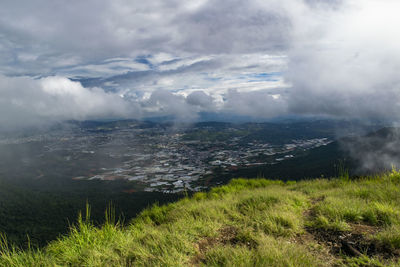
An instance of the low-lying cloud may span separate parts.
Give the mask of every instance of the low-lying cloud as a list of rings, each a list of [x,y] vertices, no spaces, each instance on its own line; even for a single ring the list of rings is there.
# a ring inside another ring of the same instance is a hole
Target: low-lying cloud
[[[99,88],[85,88],[78,82],[74,82],[66,78],[57,76],[38,79],[34,79],[27,77],[10,77],[0,76],[0,125],[3,127],[12,127],[28,125],[33,125],[40,123],[64,120],[81,120],[99,118],[114,118],[133,117],[138,116],[137,111],[132,104],[125,101],[119,95],[105,92]]]
[[[376,172],[388,171],[394,168],[398,169],[400,165],[400,154],[398,148],[400,145],[400,128],[384,128],[374,133],[361,137],[357,137],[342,139],[341,146],[343,150],[349,153],[349,154],[357,164],[358,169],[354,172],[361,174]]]

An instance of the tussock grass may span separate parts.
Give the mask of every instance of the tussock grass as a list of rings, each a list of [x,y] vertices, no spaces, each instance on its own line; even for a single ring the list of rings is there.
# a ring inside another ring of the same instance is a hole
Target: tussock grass
[[[318,202],[313,208],[313,212],[316,214],[314,226],[318,227],[335,229],[340,230],[348,230],[348,223],[364,223],[370,225],[381,226],[400,225],[400,198],[399,173],[393,171],[392,173],[376,177],[365,178],[357,181],[332,181],[334,182],[325,181],[318,185],[314,185],[313,183],[309,183],[307,194],[316,197],[324,197],[323,201]],[[330,182],[334,186],[328,186]],[[342,186],[336,186],[338,183]]]
[[[292,244],[283,239],[276,239],[267,235],[260,235],[257,239],[259,245],[254,249],[250,250],[242,246],[233,246],[219,245],[214,247],[207,251],[205,256],[204,265],[211,266],[291,266],[325,266],[324,262],[315,258],[308,250],[305,246]]]
[[[340,179],[319,179],[307,181],[286,183],[262,179],[234,179],[227,185],[215,188],[208,193],[202,192],[176,202],[163,206],[155,205],[145,210],[128,225],[122,226],[116,220],[111,207],[106,212],[106,223],[100,228],[93,226],[90,221],[90,209],[88,205],[84,216],[80,216],[76,225],[72,226],[69,235],[62,237],[40,250],[33,248],[22,250],[8,245],[3,235],[0,240],[0,266],[253,266],[330,266],[334,265],[365,266],[395,265],[399,262],[394,252],[390,257],[383,258],[379,254],[351,257],[344,254],[331,254],[329,245],[315,239],[308,230],[348,232],[353,231],[353,226],[362,224],[373,227],[377,232],[364,234],[366,240],[393,252],[400,249],[400,174],[396,171],[381,176],[352,180],[346,176]]]
[[[385,229],[372,238],[373,238],[380,244],[389,248],[389,249],[396,250],[400,249],[400,226],[399,224],[395,224],[385,228]]]

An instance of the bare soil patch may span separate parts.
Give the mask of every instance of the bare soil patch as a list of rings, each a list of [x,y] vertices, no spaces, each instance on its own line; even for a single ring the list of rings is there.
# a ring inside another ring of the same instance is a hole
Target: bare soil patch
[[[250,249],[254,248],[258,245],[255,241],[251,240],[244,240],[238,237],[238,228],[231,226],[227,226],[220,229],[218,236],[214,237],[208,237],[199,241],[196,245],[198,252],[196,256],[191,260],[191,265],[197,265],[201,262],[205,262],[205,255],[208,250],[213,247],[221,244],[226,245],[246,245]]]
[[[377,229],[372,226],[364,225],[358,224],[360,225],[352,225],[352,231],[337,231],[322,229],[307,228],[307,232],[314,236],[315,240],[322,244],[324,244],[330,248],[331,253],[337,255],[341,254],[352,257],[355,257],[363,255],[372,256],[377,256],[383,258],[391,258],[400,256],[398,252],[379,244],[375,241],[366,237],[370,234],[376,233]]]

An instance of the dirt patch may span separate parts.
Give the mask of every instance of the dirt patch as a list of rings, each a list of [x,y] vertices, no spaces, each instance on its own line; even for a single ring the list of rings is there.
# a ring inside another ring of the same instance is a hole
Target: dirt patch
[[[331,253],[329,248],[324,244],[321,244],[321,242],[318,242],[312,234],[308,232],[303,232],[305,233],[295,235],[295,236],[291,238],[289,242],[292,243],[301,245],[306,246],[311,253],[317,257],[328,266],[336,266],[335,263],[337,262],[337,258]]]
[[[321,196],[313,198],[311,198],[311,203],[312,205],[316,205],[316,204],[325,200],[326,196],[324,195]]]
[[[220,244],[234,243],[234,239],[236,238],[237,234],[237,229],[233,227],[224,227],[226,228],[222,228],[219,232],[219,235],[215,237],[208,237],[198,242],[197,245],[200,252],[203,253],[209,248],[217,245]]]
[[[327,247],[332,255],[344,255],[352,257],[355,257],[363,255],[372,256],[378,256],[382,258],[391,258],[400,256],[400,253],[382,245],[367,237],[373,235],[379,231],[379,227],[362,224],[350,224],[351,231],[339,231],[308,227],[305,234],[296,237],[295,242],[303,243],[304,244],[312,240],[317,242],[325,247]],[[315,212],[314,207],[319,203],[325,200],[325,196],[319,196],[321,197],[312,198],[311,203],[312,205],[310,209],[306,210],[303,214],[308,220],[312,220],[315,216]]]
[[[350,225],[351,229],[351,231],[350,232],[355,234],[370,235],[376,234],[379,230],[379,228],[378,227],[364,224],[360,224],[348,223]]]
[[[222,228],[217,232],[219,232],[218,236],[212,237],[208,237],[199,241],[196,245],[198,252],[196,256],[191,260],[191,264],[196,266],[205,261],[205,255],[208,250],[213,247],[219,245],[246,245],[250,249],[255,248],[258,244],[253,240],[248,240],[239,236],[239,232],[237,228],[232,226],[227,226]]]
[[[303,212],[303,216],[307,218],[310,218],[315,216],[315,212],[314,207],[319,203],[325,200],[326,196],[322,195],[322,196],[311,198],[311,203],[312,207],[311,208],[306,210]]]
[[[290,243],[302,244],[303,245],[309,244],[315,242],[317,242],[316,241],[313,235],[308,232],[306,232],[304,233],[295,235],[295,236],[290,239]]]
[[[343,254],[351,257],[355,257],[363,255],[372,256],[378,256],[384,258],[391,258],[400,256],[397,252],[378,244],[373,240],[366,238],[367,234],[371,234],[376,233],[377,229],[374,227],[366,225],[352,225],[352,231],[345,232],[322,229],[307,228],[307,232],[314,236],[315,240],[322,244],[324,244],[330,248],[331,253],[336,255]]]

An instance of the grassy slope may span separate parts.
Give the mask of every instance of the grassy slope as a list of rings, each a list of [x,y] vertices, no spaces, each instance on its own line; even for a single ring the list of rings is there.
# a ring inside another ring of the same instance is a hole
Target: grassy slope
[[[112,214],[108,214],[108,222],[101,228],[94,227],[86,220],[81,220],[77,226],[72,228],[70,234],[40,250],[33,249],[23,251],[3,245],[0,251],[0,266],[160,266],[185,266],[189,265],[226,266],[333,266],[341,265],[362,266],[400,266],[399,256],[400,242],[400,173],[393,172],[383,176],[350,181],[344,178],[330,180],[322,179],[292,183],[285,183],[260,179],[249,180],[237,179],[225,186],[215,188],[208,193],[197,193],[192,197],[164,206],[155,206],[142,212],[129,226],[123,227],[113,222]]]

